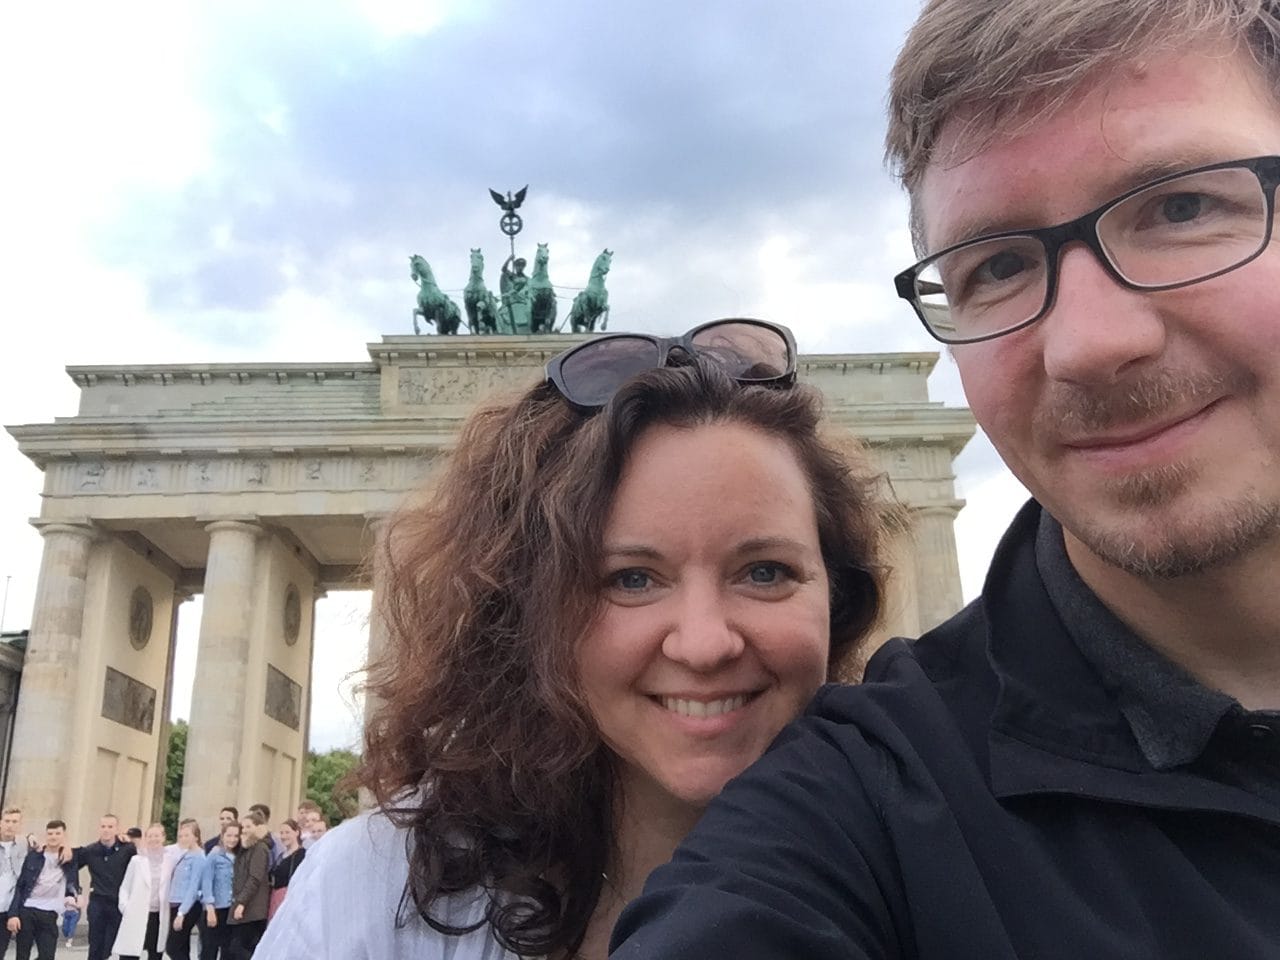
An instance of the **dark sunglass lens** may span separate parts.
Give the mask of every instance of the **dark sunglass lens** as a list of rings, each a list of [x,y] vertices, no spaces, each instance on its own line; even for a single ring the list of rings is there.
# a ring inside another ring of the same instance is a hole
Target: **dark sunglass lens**
[[[617,389],[631,377],[645,370],[655,368],[658,362],[658,347],[652,340],[628,336],[611,336],[590,342],[567,356],[561,364],[560,375],[569,399],[584,406],[599,406],[605,404]]]
[[[705,327],[694,335],[692,342],[698,353],[717,361],[733,378],[743,381],[777,379],[790,371],[790,350],[785,337],[778,331],[766,325],[736,321],[726,321]]]

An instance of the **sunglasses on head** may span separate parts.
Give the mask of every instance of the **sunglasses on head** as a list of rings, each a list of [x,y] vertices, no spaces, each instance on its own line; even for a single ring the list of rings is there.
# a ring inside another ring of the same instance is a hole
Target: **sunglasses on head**
[[[705,358],[717,363],[730,377],[743,384],[787,384],[795,381],[797,348],[792,332],[783,326],[758,319],[719,319],[696,327],[679,337],[664,337],[633,333],[607,334],[582,343],[552,358],[546,366],[546,378],[572,406],[588,412],[603,407],[622,385],[641,372],[667,365],[672,350],[678,348],[688,355]]]

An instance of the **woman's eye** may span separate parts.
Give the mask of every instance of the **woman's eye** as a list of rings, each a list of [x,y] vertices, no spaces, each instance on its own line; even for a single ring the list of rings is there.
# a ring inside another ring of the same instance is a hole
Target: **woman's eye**
[[[791,569],[785,565],[777,562],[763,562],[750,565],[748,569],[748,578],[753,584],[764,585],[773,585],[794,577]]]
[[[648,573],[644,570],[632,569],[617,571],[609,579],[610,585],[626,591],[640,591],[648,588],[652,582]]]

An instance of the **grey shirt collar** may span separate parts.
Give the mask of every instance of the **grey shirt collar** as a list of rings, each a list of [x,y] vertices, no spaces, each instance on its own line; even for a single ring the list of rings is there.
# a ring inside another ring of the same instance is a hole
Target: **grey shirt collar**
[[[1042,510],[1036,541],[1036,564],[1049,597],[1069,636],[1098,674],[1106,690],[1115,698],[1145,758],[1157,771],[1192,763],[1202,755],[1222,718],[1238,706],[1234,698],[1208,688],[1136,636],[1100,600],[1078,575],[1067,556],[1061,525],[1046,512]]]

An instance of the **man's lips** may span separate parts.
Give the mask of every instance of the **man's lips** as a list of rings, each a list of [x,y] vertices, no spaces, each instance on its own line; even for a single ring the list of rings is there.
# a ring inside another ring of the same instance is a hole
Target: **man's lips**
[[[1103,453],[1113,450],[1117,451],[1141,445],[1157,439],[1197,420],[1211,411],[1220,400],[1216,399],[1209,403],[1189,412],[1155,422],[1130,426],[1126,428],[1108,432],[1064,439],[1063,446],[1082,451]]]

